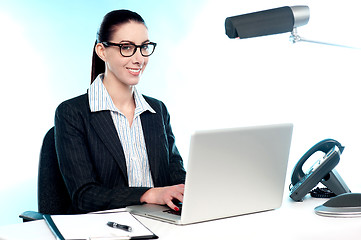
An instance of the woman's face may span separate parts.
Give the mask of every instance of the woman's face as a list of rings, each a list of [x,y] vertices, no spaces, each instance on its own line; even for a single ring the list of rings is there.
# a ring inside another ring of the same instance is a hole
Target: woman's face
[[[110,80],[111,79],[116,80],[125,85],[132,86],[138,84],[141,76],[148,62],[148,57],[143,57],[140,52],[140,50],[138,47],[136,52],[133,56],[129,57],[125,57],[120,54],[120,50],[118,46],[112,46],[104,48],[103,47],[104,59],[106,66],[105,74],[105,78]],[[108,42],[124,44],[128,43],[132,43],[136,45],[141,45],[145,43],[149,42],[148,35],[148,31],[145,25],[137,22],[131,21],[131,22],[119,25],[113,33],[113,35]]]

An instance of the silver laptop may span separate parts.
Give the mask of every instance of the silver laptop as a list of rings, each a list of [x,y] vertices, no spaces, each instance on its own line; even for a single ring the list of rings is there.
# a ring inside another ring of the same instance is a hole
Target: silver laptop
[[[148,204],[129,206],[128,209],[131,213],[163,221],[182,225],[271,210],[279,208],[282,203],[289,154],[293,127],[291,123],[274,125],[227,129],[195,132],[191,137],[184,196],[182,206],[181,215],[176,215],[166,206]]]

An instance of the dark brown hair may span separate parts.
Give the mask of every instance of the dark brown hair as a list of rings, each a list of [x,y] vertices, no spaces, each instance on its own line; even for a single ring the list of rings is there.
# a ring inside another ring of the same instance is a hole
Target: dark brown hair
[[[119,25],[132,21],[141,23],[145,25],[144,19],[138,14],[134,12],[127,10],[115,10],[110,12],[105,15],[99,29],[97,33],[97,37],[94,45],[93,52],[92,60],[91,77],[91,84],[95,80],[98,75],[105,72],[105,65],[103,60],[96,54],[95,49],[97,43],[106,42],[111,39],[113,33]]]

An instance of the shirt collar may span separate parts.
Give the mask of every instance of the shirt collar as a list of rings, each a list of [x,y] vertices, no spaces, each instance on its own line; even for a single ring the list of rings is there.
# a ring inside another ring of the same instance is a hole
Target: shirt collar
[[[95,112],[99,111],[108,110],[118,112],[120,112],[115,106],[110,96],[103,83],[104,74],[100,74],[91,85],[88,90],[89,98],[89,103],[91,112]],[[139,115],[145,111],[149,111],[152,113],[156,113],[152,107],[146,101],[141,93],[134,86],[134,94],[133,94],[135,101],[136,106],[135,111],[135,116]]]

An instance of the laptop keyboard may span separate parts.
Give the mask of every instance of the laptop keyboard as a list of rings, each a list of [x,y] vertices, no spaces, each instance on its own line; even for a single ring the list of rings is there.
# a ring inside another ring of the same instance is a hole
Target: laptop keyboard
[[[166,210],[162,211],[170,214],[181,216],[179,215],[181,215],[181,211],[182,210],[176,211],[172,209],[168,209],[170,210]]]
[[[179,211],[176,211],[172,209],[166,210],[162,212],[165,212],[171,214],[177,215],[180,216],[182,211],[182,202],[180,202],[177,200],[173,200],[173,202],[179,209]]]

